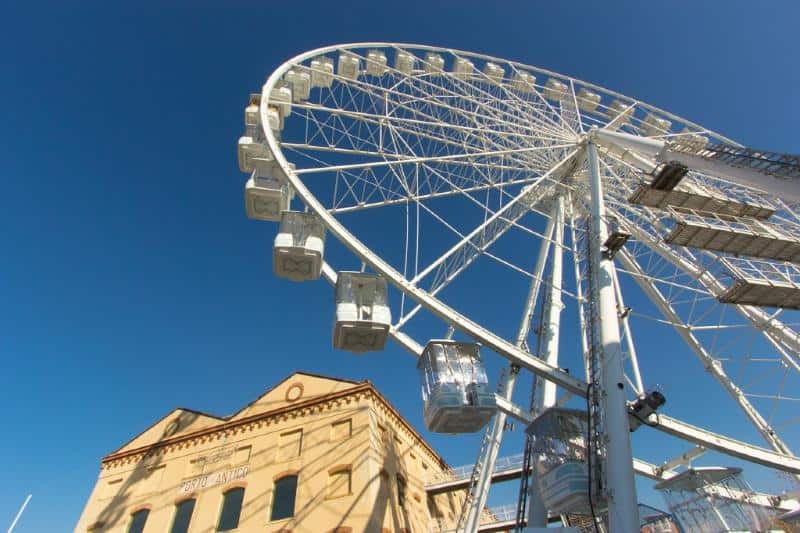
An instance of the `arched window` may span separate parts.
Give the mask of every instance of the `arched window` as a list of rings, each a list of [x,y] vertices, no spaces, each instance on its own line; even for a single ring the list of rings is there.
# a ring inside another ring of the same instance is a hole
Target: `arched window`
[[[404,478],[398,473],[396,477],[397,488],[397,492],[398,506],[402,508],[404,507],[405,501],[406,483]]]
[[[170,528],[170,533],[187,533],[195,505],[195,499],[188,499],[182,501],[175,506],[175,511],[171,529]]]
[[[222,506],[217,527],[217,531],[228,531],[238,528],[244,493],[244,488],[239,487],[230,490],[224,493]]]
[[[271,521],[294,517],[297,483],[297,475],[287,475],[275,481],[270,517]]]
[[[142,533],[148,517],[150,512],[149,509],[141,509],[131,515],[131,520],[128,529],[128,533]]]

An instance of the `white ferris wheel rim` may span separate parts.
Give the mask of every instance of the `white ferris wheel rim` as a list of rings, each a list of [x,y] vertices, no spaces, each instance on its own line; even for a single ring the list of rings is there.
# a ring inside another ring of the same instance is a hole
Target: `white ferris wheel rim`
[[[359,259],[388,281],[398,290],[411,298],[430,312],[491,350],[578,396],[586,396],[586,382],[550,365],[472,320],[421,287],[413,285],[409,279],[366,245],[337,219],[316,197],[290,166],[274,133],[267,125],[267,105],[271,91],[293,66],[325,54],[354,49],[371,49],[412,50],[455,54],[484,61],[493,61],[546,75],[561,80],[567,80],[634,103],[639,107],[701,130],[727,143],[738,145],[738,143],[716,132],[679,116],[636,99],[595,84],[545,69],[493,56],[450,48],[408,43],[361,42],[325,46],[296,55],[283,63],[269,75],[263,87],[260,112],[266,142],[270,151],[286,176],[295,193],[308,209],[316,214],[330,233]],[[719,435],[698,438],[697,430],[708,432],[673,419],[676,425],[665,424],[661,430],[694,442],[701,442],[712,446],[715,438],[721,443],[719,450],[735,456],[736,446],[745,450],[739,457],[748,460],[758,457],[754,462],[773,467],[783,465],[796,474],[800,474],[800,460]],[[401,345],[412,353],[419,355],[421,346],[398,330],[389,331]],[[786,459],[793,459],[790,465],[786,463]],[[333,274],[328,268],[327,276]]]

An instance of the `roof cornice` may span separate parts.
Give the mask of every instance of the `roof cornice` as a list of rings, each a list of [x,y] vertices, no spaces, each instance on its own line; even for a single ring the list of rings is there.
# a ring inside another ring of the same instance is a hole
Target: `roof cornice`
[[[155,442],[151,444],[123,451],[117,451],[105,456],[101,460],[101,464],[113,462],[139,455],[146,455],[157,450],[165,449],[174,445],[199,438],[230,430],[253,423],[303,410],[332,401],[363,393],[369,393],[400,421],[404,428],[412,434],[430,454],[437,458],[443,467],[447,465],[444,460],[370,382],[366,381],[347,389],[319,396],[275,409],[242,418],[223,421],[219,424]]]

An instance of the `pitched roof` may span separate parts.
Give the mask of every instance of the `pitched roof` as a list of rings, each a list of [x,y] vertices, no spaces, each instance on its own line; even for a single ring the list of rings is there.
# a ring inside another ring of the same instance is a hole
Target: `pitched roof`
[[[148,451],[155,446],[162,447],[175,442],[251,422],[255,420],[298,409],[334,398],[346,396],[359,391],[371,391],[401,422],[419,441],[432,454],[438,459],[441,465],[446,466],[446,462],[368,380],[356,381],[326,376],[309,372],[297,371],[289,375],[241,409],[226,417],[220,417],[194,410],[182,408],[176,408],[119,448],[101,459],[105,462]],[[335,387],[329,391],[292,402],[277,402],[279,406],[267,404],[262,410],[254,409],[261,402],[290,382],[291,378],[299,375],[309,377],[313,379],[339,383],[347,387]]]

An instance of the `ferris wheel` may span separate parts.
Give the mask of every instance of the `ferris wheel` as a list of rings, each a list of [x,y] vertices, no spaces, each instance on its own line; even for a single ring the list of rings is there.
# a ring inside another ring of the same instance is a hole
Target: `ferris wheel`
[[[337,287],[333,346],[361,354],[382,349],[389,338],[419,358],[426,427],[444,433],[475,432],[488,426],[459,529],[474,531],[486,496],[506,416],[547,431],[545,412],[586,430],[580,445],[586,465],[574,475],[590,477],[589,504],[606,506],[611,531],[638,531],[634,473],[664,482],[701,453],[714,452],[778,471],[795,484],[800,475],[800,461],[790,449],[800,435],[800,335],[797,311],[800,307],[800,186],[800,163],[796,157],[748,149],[719,134],[670,113],[590,83],[512,61],[456,50],[408,44],[360,43],[322,48],[298,55],[277,68],[244,110],[246,131],[238,146],[240,168],[250,176],[245,187],[246,212],[253,219],[280,222],[273,252],[273,273],[293,281],[326,280]],[[682,456],[641,460],[630,436],[643,425],[688,443]],[[694,415],[688,406],[673,416],[672,405],[703,405],[706,382],[716,381],[729,401],[724,417]],[[546,519],[547,511],[569,512],[569,498],[559,500],[540,488],[529,489],[529,525]],[[521,372],[533,373],[535,386],[524,406],[515,404],[514,385]],[[505,361],[497,392],[490,390],[484,362]],[[687,385],[663,393],[651,388],[668,372]]]

